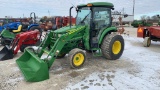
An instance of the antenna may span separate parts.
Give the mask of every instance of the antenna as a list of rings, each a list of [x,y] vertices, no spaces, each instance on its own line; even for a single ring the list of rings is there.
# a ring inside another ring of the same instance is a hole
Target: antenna
[[[73,5],[73,7],[76,8],[75,5],[74,6],[73,3],[69,2]]]
[[[68,0],[71,5],[75,8],[76,8],[74,4],[69,0]]]

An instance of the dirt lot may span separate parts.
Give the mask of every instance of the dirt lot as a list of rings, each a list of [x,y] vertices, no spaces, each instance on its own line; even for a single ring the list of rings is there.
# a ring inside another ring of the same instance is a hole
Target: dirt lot
[[[107,60],[102,57],[93,57],[91,53],[87,53],[87,59],[84,65],[81,69],[71,69],[67,60],[67,56],[64,57],[66,58],[61,59],[57,59],[52,66],[49,73],[50,75],[50,79],[44,81],[31,83],[32,82],[26,82],[23,77],[15,61],[22,53],[21,52],[13,59],[5,61],[1,61],[0,64],[0,90],[88,90],[86,89],[93,90],[130,90],[128,89],[137,90],[160,90],[160,47],[160,43],[158,42],[153,42],[153,43],[150,48],[143,47],[142,43],[143,39],[139,38],[136,37],[136,28],[126,27],[125,32],[129,31],[129,36],[125,35],[123,35],[125,40],[125,48],[124,52],[122,56],[119,60],[115,60],[113,61]]]

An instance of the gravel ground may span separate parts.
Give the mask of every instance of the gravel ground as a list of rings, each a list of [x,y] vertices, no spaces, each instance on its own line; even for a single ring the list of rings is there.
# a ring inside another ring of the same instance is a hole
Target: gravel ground
[[[125,90],[123,89],[130,90],[128,89],[137,90],[141,89],[146,90],[160,90],[160,57],[159,59],[160,53],[160,43],[154,43],[148,48],[143,47],[142,43],[143,39],[140,39],[136,37],[136,28],[129,27],[125,27],[126,33],[124,36],[123,34],[125,41],[125,48],[124,52],[122,56],[119,60],[115,60],[113,61],[107,60],[102,57],[93,57],[91,53],[87,53],[87,59],[83,67],[79,69],[71,69],[67,60],[67,55],[62,59],[56,59],[50,70],[49,75],[50,75],[50,79],[44,81],[38,82],[26,82],[23,77],[23,76],[18,67],[15,61],[22,53],[20,52],[12,59],[0,62],[0,90],[88,90],[86,89],[93,90],[107,90],[105,89],[112,90]],[[128,36],[126,35],[128,34],[130,35]]]

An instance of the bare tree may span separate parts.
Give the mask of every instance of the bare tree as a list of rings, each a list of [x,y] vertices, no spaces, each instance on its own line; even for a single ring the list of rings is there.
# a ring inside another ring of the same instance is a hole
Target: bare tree
[[[157,15],[155,15],[151,17],[152,20],[157,21],[158,19]]]
[[[152,17],[148,16],[146,17],[146,21],[148,21],[152,19],[150,18]]]
[[[141,20],[146,20],[147,16],[148,15],[143,15],[142,17],[141,15]]]

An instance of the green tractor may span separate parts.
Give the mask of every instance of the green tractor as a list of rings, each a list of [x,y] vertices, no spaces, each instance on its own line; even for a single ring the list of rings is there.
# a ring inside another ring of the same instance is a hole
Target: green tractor
[[[31,82],[35,82],[45,80],[49,78],[49,70],[51,67],[53,63],[57,58],[61,58],[68,54],[68,59],[72,68],[80,68],[84,63],[86,59],[86,51],[92,52],[94,56],[102,56],[107,59],[114,60],[119,59],[121,56],[123,52],[124,48],[124,40],[122,36],[117,33],[117,29],[116,27],[112,27],[112,23],[111,10],[114,9],[114,5],[112,3],[104,2],[93,2],[95,3],[91,3],[80,5],[78,5],[76,9],[77,13],[76,20],[76,25],[71,27],[72,23],[70,19],[70,26],[60,28],[60,29],[54,31],[50,31],[46,36],[42,43],[39,46],[37,50],[35,50],[32,48],[26,48],[24,54],[18,59],[16,61],[26,80]],[[41,57],[45,52],[47,55],[47,57],[43,59]],[[73,7],[71,7],[70,10],[70,18],[71,16],[71,11]]]

